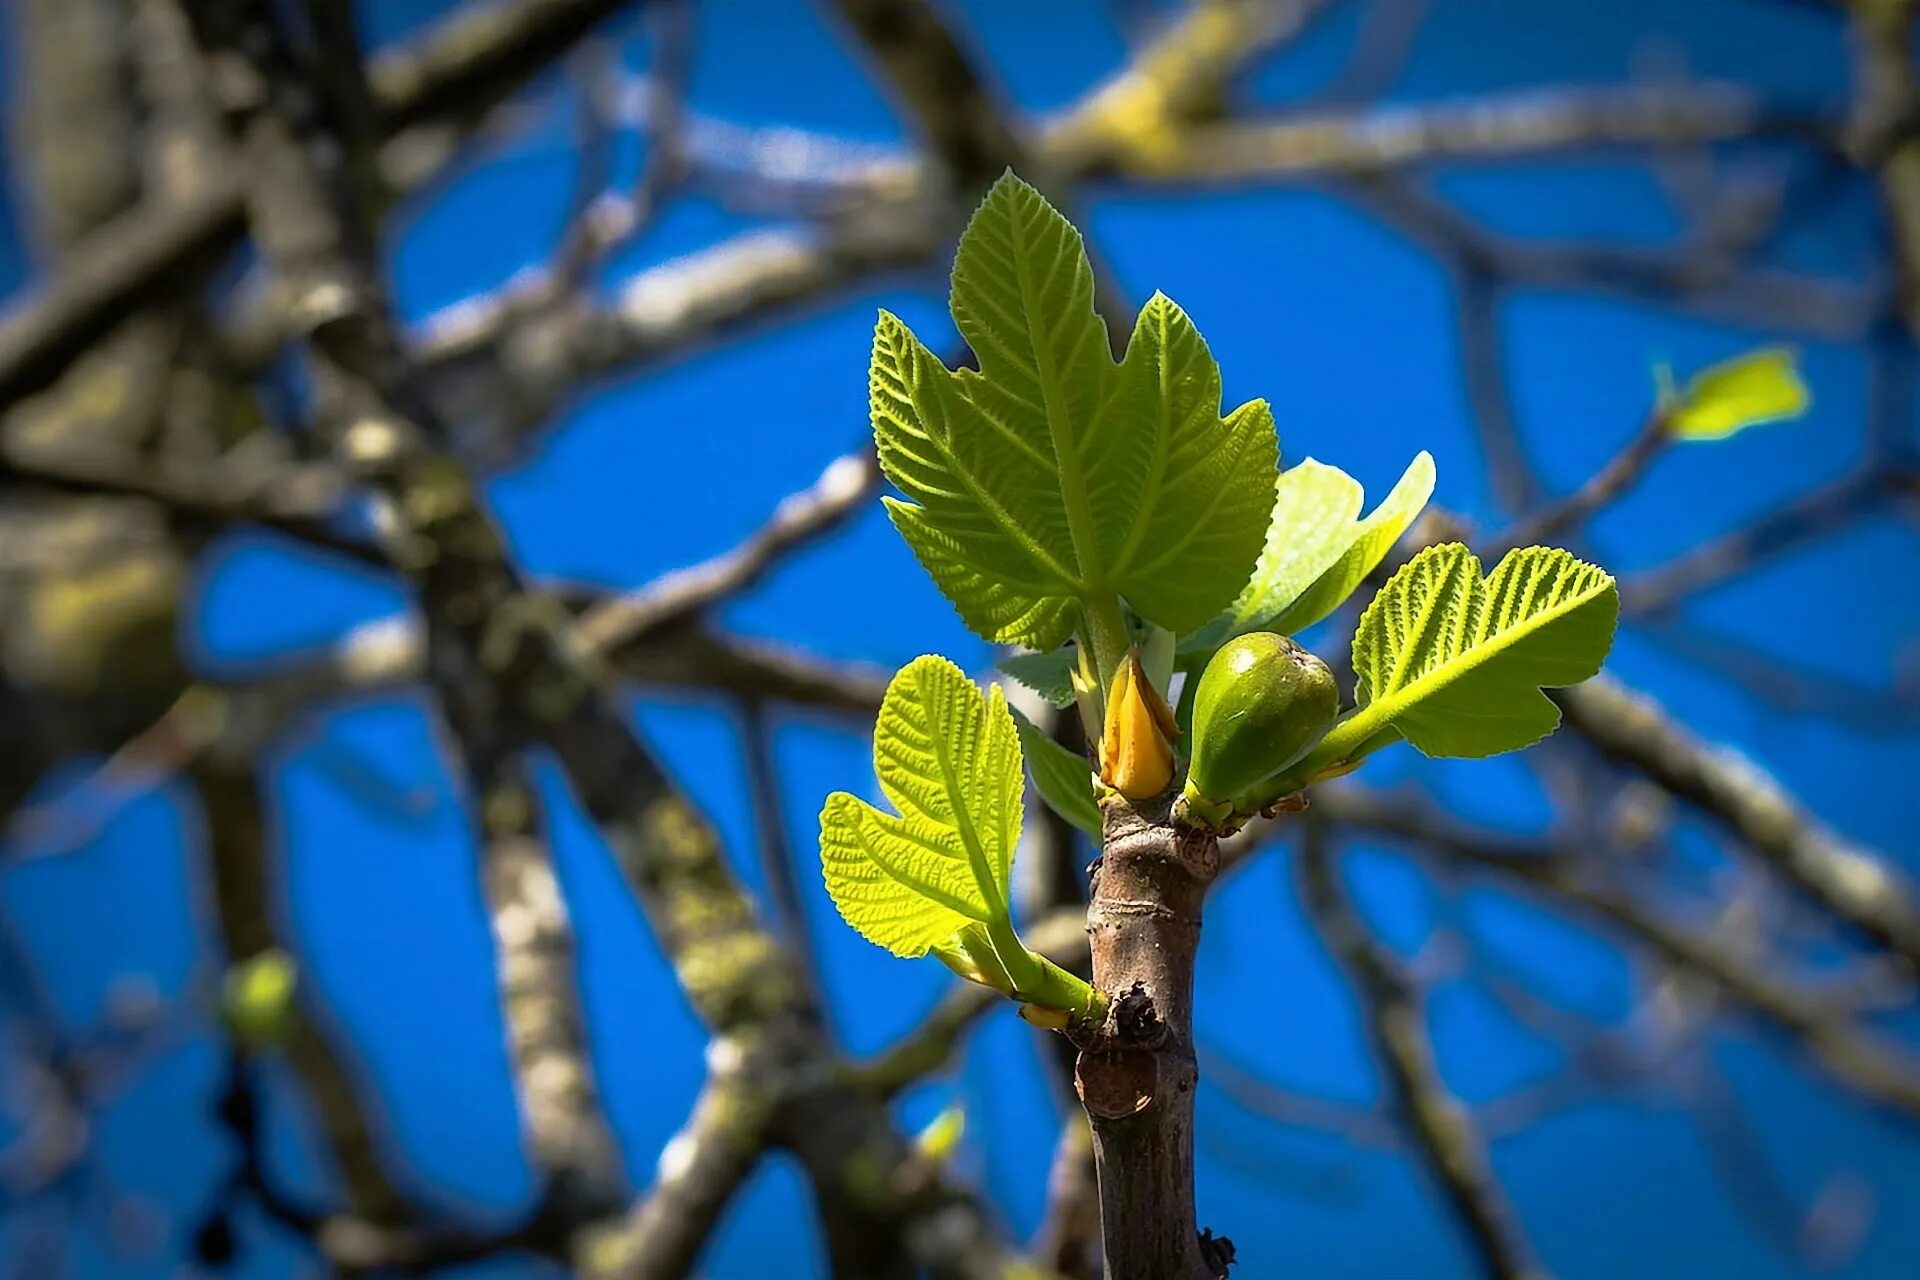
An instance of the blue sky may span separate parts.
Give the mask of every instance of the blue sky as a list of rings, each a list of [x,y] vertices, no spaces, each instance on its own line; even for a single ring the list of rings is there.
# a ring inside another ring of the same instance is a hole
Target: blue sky
[[[329,713],[276,754],[270,776],[284,858],[283,921],[312,982],[358,1045],[410,1186],[453,1211],[507,1216],[533,1191],[517,1140],[471,845],[421,698],[396,696]],[[1419,247],[1335,196],[1299,189],[1179,197],[1089,190],[1085,221],[1135,302],[1162,288],[1192,313],[1224,369],[1228,398],[1273,401],[1285,456],[1337,463],[1379,495],[1423,447],[1438,461],[1437,501],[1497,527],[1461,381],[1449,279]],[[929,272],[602,390],[575,406],[489,483],[489,497],[529,573],[624,587],[729,547],[865,431],[865,355],[875,307],[896,309],[939,349],[945,284]],[[1569,1280],[1627,1275],[1768,1278],[1803,1274],[1728,1182],[1694,1118],[1658,1093],[1573,1107],[1494,1148],[1496,1162],[1546,1262]],[[1442,0],[1392,91],[1403,102],[1564,82],[1615,83],[1654,64],[1740,78],[1787,104],[1831,107],[1845,90],[1842,28],[1815,7],[1751,0],[1585,5],[1566,0]],[[1205,1084],[1199,1097],[1202,1220],[1236,1239],[1245,1276],[1452,1277],[1472,1274],[1462,1238],[1405,1155],[1273,1126]],[[63,1018],[83,1029],[130,980],[191,1001],[217,969],[189,813],[165,790],[127,805],[86,847],[0,872],[0,906],[28,941]],[[1301,916],[1283,854],[1272,852],[1229,881],[1209,906],[1196,1021],[1202,1045],[1285,1085],[1365,1105],[1379,1088],[1347,988]],[[1554,488],[1573,486],[1631,436],[1648,406],[1655,361],[1690,370],[1777,336],[1591,295],[1520,290],[1499,317],[1525,442]],[[578,933],[595,1062],[634,1180],[642,1185],[702,1079],[700,1031],[598,842],[547,770],[555,846]],[[1741,1162],[1764,1165],[1802,1206],[1839,1171],[1873,1189],[1875,1227],[1841,1276],[1906,1277],[1920,1253],[1920,1152],[1913,1135],[1851,1103],[1763,1033],[1729,1021],[1687,1068],[1721,1077],[1750,1126]],[[1802,343],[1815,408],[1803,421],[1669,454],[1582,547],[1622,575],[1660,562],[1860,460],[1867,361],[1858,347]],[[1885,516],[1699,599],[1688,619],[1832,675],[1888,686],[1920,635],[1920,556],[1911,527]],[[1610,666],[1779,776],[1833,825],[1915,868],[1917,736],[1871,736],[1767,708],[1643,632],[1626,629]],[[391,257],[394,289],[410,319],[502,282],[548,247],[567,200],[572,114],[559,82],[544,83],[523,128],[405,217]],[[933,650],[980,671],[989,663],[874,506],[838,538],[801,554],[723,616],[737,629],[888,667]],[[694,107],[741,124],[787,124],[880,143],[903,138],[885,102],[809,6],[765,0],[702,3]],[[1639,972],[1615,949],[1490,887],[1444,893],[1389,850],[1363,850],[1349,867],[1364,910],[1393,945],[1411,952],[1440,921],[1464,917],[1528,984],[1570,1009],[1617,1021]],[[392,584],[244,536],[221,545],[198,584],[192,639],[211,671],[300,652],[406,603]],[[210,1114],[220,1059],[201,1022],[98,1117],[100,1181],[191,1226],[231,1155]],[[957,1100],[970,1114],[961,1167],[981,1179],[1015,1234],[1035,1227],[1058,1115],[1028,1030],[1005,1012],[983,1027],[959,1071],[902,1101],[908,1125]],[[1685,224],[1644,166],[1588,157],[1444,175],[1437,191],[1514,237],[1670,244]],[[1117,65],[1126,50],[1097,3],[983,1],[959,6],[1010,94],[1030,112],[1063,104]],[[936,964],[894,961],[841,926],[805,858],[808,899],[836,1027],[854,1052],[872,1052],[912,1025],[951,980]],[[745,881],[759,889],[736,725],[725,708],[691,701],[636,703],[638,723],[723,831]],[[1446,983],[1433,1000],[1433,1035],[1450,1082],[1469,1100],[1495,1096],[1557,1068],[1560,1053],[1469,984]],[[712,1277],[809,1274],[806,1190],[787,1162],[772,1160],[734,1206],[705,1268]],[[786,817],[804,850],[826,791],[872,787],[865,741],[838,728],[795,720],[778,732]],[[1521,828],[1545,813],[1537,781],[1512,760],[1417,767],[1400,750],[1369,770],[1383,781],[1419,774],[1465,816]],[[1850,281],[1873,255],[1871,200],[1856,192],[1768,251],[1775,264]],[[1280,106],[1328,81],[1355,37],[1351,16],[1329,20],[1254,79],[1256,98]],[[744,230],[740,216],[690,199],[611,268],[609,281]],[[284,1079],[274,1091],[275,1159],[297,1186],[325,1189],[311,1136]],[[75,1224],[80,1277],[172,1275],[169,1257],[115,1258],[94,1215]],[[301,1274],[297,1248],[253,1222],[240,1276]],[[0,226],[0,281],[33,279],[17,206]],[[416,29],[439,4],[364,4],[379,39]],[[1710,830],[1686,820],[1675,836],[1693,867],[1721,867]],[[1770,156],[1732,150],[1721,173],[1765,175]],[[461,1274],[544,1275],[518,1262]]]

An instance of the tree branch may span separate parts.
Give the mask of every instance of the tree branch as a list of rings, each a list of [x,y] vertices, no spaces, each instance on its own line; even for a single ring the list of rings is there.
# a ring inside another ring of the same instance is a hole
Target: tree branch
[[[1898,1043],[1857,1026],[1818,989],[1770,975],[1752,961],[1744,948],[1660,917],[1624,895],[1581,876],[1572,851],[1550,844],[1544,847],[1464,826],[1424,804],[1393,803],[1352,784],[1317,787],[1313,802],[1327,820],[1435,853],[1452,861],[1497,872],[1620,932],[1663,962],[1702,979],[1802,1049],[1833,1078],[1873,1104],[1912,1119],[1920,1119],[1920,1061]]]
[[[1727,752],[1713,752],[1674,721],[1651,699],[1631,693],[1604,674],[1576,687],[1552,691],[1570,726],[1612,759],[1631,768],[1723,822],[1772,869],[1860,933],[1902,957],[1920,975],[1920,916],[1910,886],[1889,861],[1820,828],[1766,773]]]
[[[1303,902],[1328,948],[1355,984],[1373,1047],[1396,1101],[1396,1110],[1411,1133],[1429,1173],[1439,1185],[1477,1251],[1484,1273],[1499,1280],[1536,1280],[1547,1275],[1536,1262],[1469,1118],[1440,1075],[1417,989],[1378,944],[1341,890],[1323,826],[1310,813],[1304,823],[1298,864]]]

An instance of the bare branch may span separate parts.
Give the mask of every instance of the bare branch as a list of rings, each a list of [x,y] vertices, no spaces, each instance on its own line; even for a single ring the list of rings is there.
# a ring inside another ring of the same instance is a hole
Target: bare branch
[[[811,487],[782,499],[768,520],[739,545],[720,556],[670,574],[638,590],[595,605],[582,614],[576,634],[583,643],[616,659],[628,648],[669,627],[687,621],[722,598],[752,588],[781,557],[841,527],[870,498],[879,485],[879,468],[870,448],[837,457]]]
[[[498,0],[494,3],[465,7],[415,45],[383,52],[372,61],[368,76],[386,133],[394,135],[409,127],[451,119],[475,120],[562,56],[630,0]]]
[[[579,1251],[586,1280],[667,1280],[689,1274],[727,1203],[757,1165],[766,1145],[771,1106],[759,1092],[736,1047],[724,1039],[709,1043],[708,1058],[713,1070],[684,1127],[662,1148],[652,1188],[629,1214],[590,1229],[585,1247]]]
[[[1657,413],[1649,417],[1630,442],[1574,492],[1522,520],[1490,543],[1486,555],[1496,556],[1511,548],[1537,545],[1579,529],[1590,518],[1620,498],[1635,485],[1671,440],[1664,415]]]
[[[802,969],[805,981],[817,1002],[820,989],[815,950],[784,810],[779,771],[775,761],[774,728],[761,701],[751,700],[742,704],[741,726],[749,794],[761,870],[782,938]]]
[[[610,1211],[621,1200],[623,1180],[617,1146],[599,1100],[580,1004],[574,937],[551,857],[538,826],[538,802],[523,761],[513,754],[489,760],[487,739],[471,731],[454,735],[476,789],[482,877],[494,939],[510,1066],[523,1117],[526,1146],[533,1166],[547,1182],[545,1196],[557,1210],[580,1218]]]
[[[1094,174],[1125,168],[1138,153],[1166,154],[1193,121],[1218,106],[1233,78],[1278,44],[1298,35],[1328,7],[1327,0],[1196,0],[1118,73],[1042,129],[1042,152],[1064,172]]]
[[[1367,109],[1265,123],[1238,120],[1196,127],[1160,146],[1137,146],[1123,157],[1123,169],[1133,176],[1186,182],[1271,181],[1304,176],[1362,175],[1435,163],[1506,160],[1558,151],[1772,137],[1821,139],[1833,131],[1830,119],[1766,110],[1743,88],[1708,85],[1682,90],[1557,90],[1429,106]]]
[[[1920,127],[1920,74],[1914,69],[1914,35],[1920,8],[1913,0],[1849,0],[1855,56],[1855,101],[1848,127],[1848,150],[1856,160],[1876,173],[1886,215],[1888,234],[1900,280],[1900,307],[1906,325],[1915,342],[1920,344]]]
[[[244,229],[243,183],[231,166],[214,166],[189,196],[145,202],[103,225],[73,250],[70,263],[38,300],[0,321],[0,409],[52,383],[75,358],[126,316],[159,299],[178,295],[199,279]],[[390,136],[404,127],[455,124],[462,135],[473,122],[573,44],[624,0],[510,0],[465,10],[415,49],[387,54],[375,61],[370,76],[383,122]]]
[[[1553,691],[1570,727],[1612,757],[1722,821],[1771,868],[1858,931],[1901,956],[1920,974],[1920,916],[1909,885],[1889,861],[1823,830],[1761,769],[1729,753],[1712,751],[1671,718],[1651,699],[1634,694],[1604,675],[1575,688]]]
[[[1075,1110],[1063,1122],[1048,1180],[1046,1207],[1030,1250],[1036,1264],[1058,1274],[1064,1280],[1097,1280],[1100,1231],[1098,1194],[1090,1129],[1084,1116]]]
[[[1699,545],[1663,565],[1631,575],[1621,584],[1622,610],[1631,615],[1658,615],[1718,584],[1751,571],[1760,564],[1835,534],[1890,501],[1911,500],[1920,492],[1920,478],[1891,466],[1857,472],[1804,492],[1773,511],[1760,516],[1722,536]]]
[[[1372,1044],[1395,1098],[1397,1113],[1410,1130],[1431,1176],[1437,1181],[1477,1251],[1485,1274],[1503,1280],[1544,1277],[1466,1112],[1446,1086],[1436,1063],[1419,992],[1371,935],[1337,883],[1337,872],[1321,825],[1310,813],[1304,823],[1299,862],[1302,900],[1329,949],[1356,985]]]
[[[1005,168],[1019,164],[1025,153],[996,94],[987,86],[961,42],[928,0],[834,0],[834,9],[872,55],[893,92],[924,136],[953,196],[963,196],[984,187]]]
[[[266,809],[251,765],[215,758],[195,767],[192,778],[202,806],[215,914],[230,965],[250,960],[277,946],[272,923],[276,915]],[[352,1211],[357,1218],[382,1226],[396,1226],[410,1217],[408,1204],[387,1173],[389,1157],[368,1118],[368,1107],[374,1095],[367,1081],[357,1078],[315,1018],[310,994],[306,994],[286,1055],[312,1099],[338,1165]]]
[[[91,233],[45,290],[33,302],[14,308],[0,324],[0,411],[10,407],[22,397],[50,386],[80,356],[132,313],[152,303],[187,291],[241,231],[240,185],[232,173],[215,176],[189,196],[135,207]]]
[[[329,465],[297,464],[255,467],[242,458],[232,465],[173,465],[166,457],[124,456],[108,450],[46,449],[30,451],[13,442],[0,442],[0,481],[57,492],[146,499],[160,504],[171,517],[202,530],[249,524],[272,529],[311,546],[385,568],[385,562],[370,544],[337,531],[335,523],[345,510],[346,489],[340,470]]]
[[[1831,1076],[1867,1100],[1901,1115],[1920,1119],[1920,1061],[1901,1045],[1856,1025],[1821,992],[1788,978],[1774,976],[1752,960],[1746,948],[1659,916],[1619,892],[1581,876],[1572,850],[1520,841],[1465,826],[1421,803],[1396,803],[1348,784],[1318,788],[1314,804],[1329,821],[1430,851],[1445,858],[1505,875],[1614,929],[1667,964],[1703,980],[1801,1048]]]
[[[1004,997],[976,984],[960,983],[950,987],[943,999],[907,1036],[855,1071],[862,1085],[889,1096],[945,1068],[957,1054],[962,1041],[978,1020],[1002,1005]],[[1028,945],[1067,969],[1084,968],[1089,956],[1085,910],[1067,908],[1025,927],[1022,934]]]

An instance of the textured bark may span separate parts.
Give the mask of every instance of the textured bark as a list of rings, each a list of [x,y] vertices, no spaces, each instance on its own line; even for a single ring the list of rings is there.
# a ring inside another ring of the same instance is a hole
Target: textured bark
[[[1104,803],[1103,855],[1094,879],[1089,919],[1093,983],[1111,999],[1109,1020],[1079,1056],[1076,1085],[1092,1123],[1109,1280],[1212,1280],[1225,1272],[1198,1234],[1193,1193],[1193,1092],[1198,1076],[1191,1034],[1191,994],[1203,899],[1220,861],[1215,838],[1171,823],[1168,796],[1135,805],[1111,795]]]

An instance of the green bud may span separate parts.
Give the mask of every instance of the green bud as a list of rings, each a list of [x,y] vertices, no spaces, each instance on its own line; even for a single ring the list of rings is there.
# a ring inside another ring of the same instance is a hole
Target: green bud
[[[1339,709],[1339,692],[1332,672],[1321,659],[1280,634],[1257,632],[1239,636],[1222,646],[1212,657],[1200,678],[1194,701],[1192,757],[1181,806],[1188,819],[1219,825],[1232,815],[1235,800],[1305,756],[1333,724]]]
[[[297,966],[287,954],[274,948],[259,954],[227,971],[224,995],[224,1016],[233,1037],[249,1049],[264,1050],[284,1044],[291,1036],[296,1016],[294,1001],[298,980]]]
[[[959,1103],[947,1105],[915,1138],[915,1146],[919,1155],[938,1163],[947,1162],[956,1152],[966,1129],[966,1112]]]

